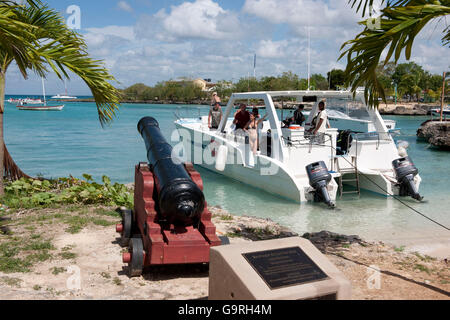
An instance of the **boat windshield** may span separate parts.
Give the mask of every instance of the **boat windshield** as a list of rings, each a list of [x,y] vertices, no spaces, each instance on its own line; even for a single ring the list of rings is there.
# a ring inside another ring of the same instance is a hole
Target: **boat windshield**
[[[327,109],[330,115],[336,114],[342,116],[340,117],[346,116],[352,118],[364,120],[371,120],[371,117],[365,105],[360,101],[356,101],[351,99],[341,98],[327,98]]]

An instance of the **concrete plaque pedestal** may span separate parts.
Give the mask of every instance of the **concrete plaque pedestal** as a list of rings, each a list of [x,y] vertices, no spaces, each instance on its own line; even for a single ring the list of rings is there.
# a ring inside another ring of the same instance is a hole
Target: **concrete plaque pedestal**
[[[351,284],[335,266],[308,240],[298,237],[290,237],[276,240],[260,241],[236,245],[228,245],[211,248],[210,255],[209,300],[287,300],[310,299],[351,299]]]

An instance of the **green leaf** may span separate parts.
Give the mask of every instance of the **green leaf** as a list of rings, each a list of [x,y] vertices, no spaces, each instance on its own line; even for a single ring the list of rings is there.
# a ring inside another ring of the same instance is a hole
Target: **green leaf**
[[[82,175],[86,180],[87,181],[92,181],[92,176],[88,174],[87,175],[86,173]]]

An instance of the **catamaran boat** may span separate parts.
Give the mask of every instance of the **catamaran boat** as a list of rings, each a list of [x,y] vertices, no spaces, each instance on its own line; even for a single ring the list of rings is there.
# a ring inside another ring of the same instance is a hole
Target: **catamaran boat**
[[[180,118],[175,121],[180,140],[180,155],[182,159],[268,192],[297,202],[314,201],[322,201],[333,207],[338,194],[353,193],[360,195],[361,188],[387,196],[395,195],[412,197],[418,200],[422,199],[418,192],[421,180],[417,170],[410,158],[398,149],[385,123],[377,110],[368,108],[362,91],[357,91],[355,97],[351,91],[281,91],[277,92],[253,92],[232,94],[217,130],[208,129],[208,116],[193,118]],[[249,138],[243,130],[233,130],[234,106],[238,101],[261,100],[265,106],[266,118],[259,133],[259,151],[254,155],[249,145]],[[352,132],[341,123],[340,128],[333,127],[333,121],[324,134],[314,136],[311,132],[313,120],[319,111],[318,104],[322,99],[326,99],[327,112],[346,110],[348,116],[369,123],[371,127],[357,132]],[[285,99],[285,97],[299,101],[313,101],[313,107],[307,118],[305,127],[293,126],[284,129],[274,106],[274,99]]]

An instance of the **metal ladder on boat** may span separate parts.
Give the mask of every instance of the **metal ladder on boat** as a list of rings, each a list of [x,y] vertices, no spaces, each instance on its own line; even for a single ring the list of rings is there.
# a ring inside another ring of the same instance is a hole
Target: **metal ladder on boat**
[[[340,168],[338,158],[335,158],[337,171],[340,174],[338,183],[339,181],[340,198],[342,198],[343,194],[358,194],[358,198],[360,195],[360,187],[359,174],[357,169],[356,158],[357,157],[352,157],[352,168],[346,169],[342,169]],[[355,185],[356,189],[347,191],[344,191],[344,183],[346,182],[354,182],[356,186]],[[351,179],[344,179],[344,174],[354,174],[355,177]]]
[[[357,167],[357,155],[358,153],[356,149],[355,156],[351,157],[352,161],[351,162],[352,167],[347,169],[341,169],[339,163],[338,157],[335,157],[335,167],[337,168],[337,172],[340,173],[339,182],[340,198],[342,198],[343,194],[358,194],[358,197],[360,197],[360,188],[359,173]],[[344,182],[354,182],[356,189],[348,191],[344,191]],[[343,178],[345,174],[351,174],[353,173],[355,177],[352,179],[345,179]],[[348,147],[347,150],[349,149],[350,145],[350,135],[347,142]],[[357,148],[357,137],[356,140],[356,148]]]

